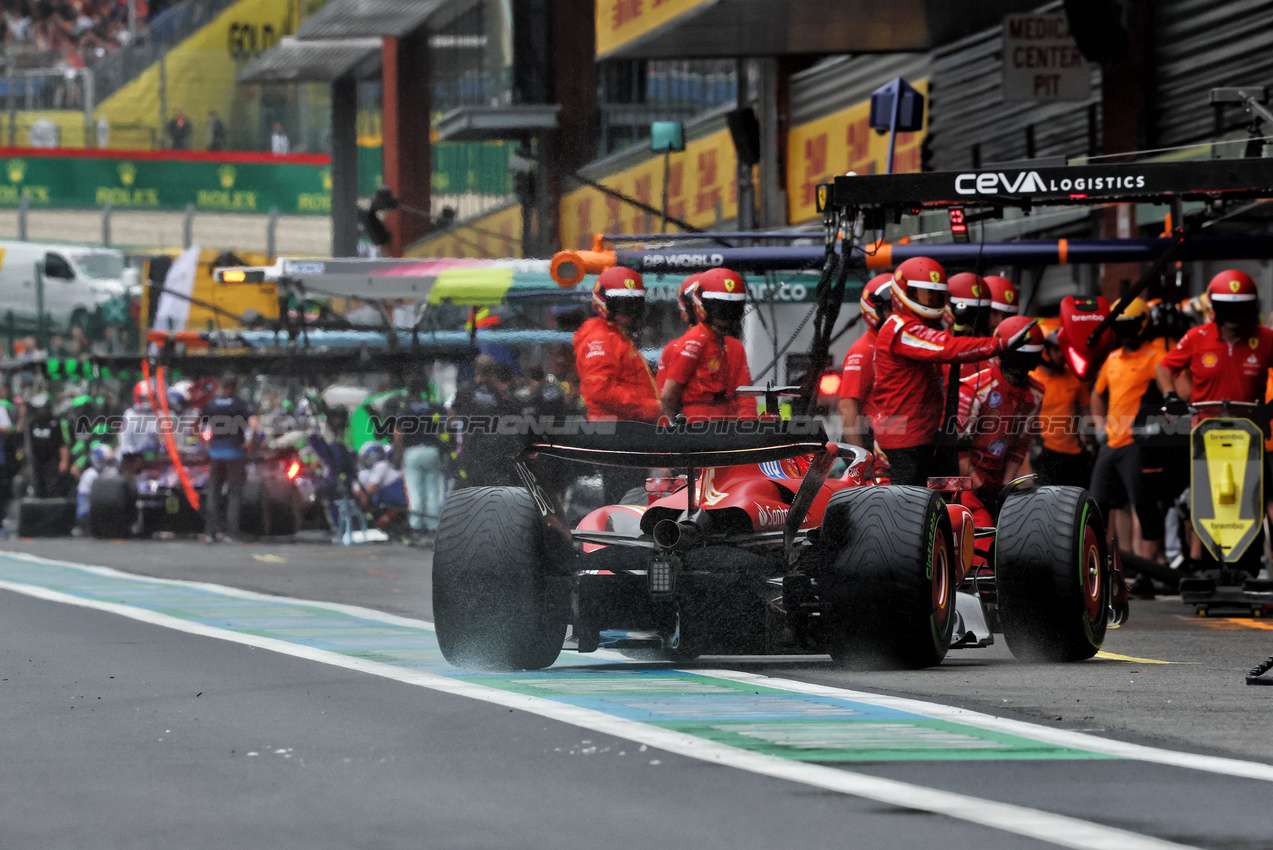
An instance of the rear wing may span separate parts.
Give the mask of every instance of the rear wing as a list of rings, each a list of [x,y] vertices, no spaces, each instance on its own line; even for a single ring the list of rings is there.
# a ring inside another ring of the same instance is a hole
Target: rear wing
[[[645,468],[666,467],[674,468],[735,466],[777,461],[826,451],[828,440],[820,421],[810,419],[793,421],[763,420],[729,420],[691,423],[680,426],[664,426],[624,421],[587,423],[592,427],[581,433],[536,440],[527,447],[526,454],[543,456],[598,465]]]

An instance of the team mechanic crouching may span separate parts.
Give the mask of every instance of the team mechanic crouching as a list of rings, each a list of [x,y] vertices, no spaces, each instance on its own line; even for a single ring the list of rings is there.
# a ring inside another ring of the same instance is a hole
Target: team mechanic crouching
[[[1028,330],[1028,340],[1014,350],[1002,352],[998,360],[964,381],[960,388],[959,422],[963,433],[971,439],[971,444],[960,460],[960,474],[972,478],[974,490],[963,497],[963,504],[973,511],[975,525],[982,527],[994,526],[998,511],[1000,495],[1006,481],[1014,479],[1026,458],[1034,436],[1032,425],[1036,421],[1043,398],[1043,388],[1029,373],[1041,364],[1044,342],[1043,331],[1028,317],[1014,316],[1001,321],[994,334],[1006,342],[1022,329]]]
[[[939,468],[937,438],[941,430],[944,410],[943,364],[984,360],[1008,350],[1013,350],[1029,342],[1032,321],[1007,337],[957,337],[939,327],[947,299],[948,286],[945,271],[939,263],[919,256],[905,261],[895,270],[891,284],[893,313],[880,327],[875,355],[876,440],[889,459],[891,483],[924,486],[930,476],[954,475],[956,470]]]

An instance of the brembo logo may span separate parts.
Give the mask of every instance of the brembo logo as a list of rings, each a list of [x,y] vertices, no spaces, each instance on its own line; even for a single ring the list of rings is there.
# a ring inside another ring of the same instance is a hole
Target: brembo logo
[[[1073,192],[1104,191],[1141,188],[1145,187],[1145,176],[1133,175],[1113,177],[1082,177],[1045,180],[1037,171],[1017,172],[1011,176],[1002,172],[963,173],[956,176],[955,185],[957,193],[964,195],[1040,194]]]
[[[717,267],[724,264],[724,255],[718,254],[671,254],[667,255],[655,254],[648,254],[644,256],[642,266],[648,268],[661,268],[665,267],[678,268],[704,268]]]

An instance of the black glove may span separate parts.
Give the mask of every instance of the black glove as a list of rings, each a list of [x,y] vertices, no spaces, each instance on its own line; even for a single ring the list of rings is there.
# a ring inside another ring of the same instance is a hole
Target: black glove
[[[1164,395],[1163,412],[1169,415],[1188,415],[1188,404],[1174,391],[1170,391]]]
[[[1011,337],[1009,339],[1005,347],[1005,351],[1014,351],[1027,343],[1030,337],[1030,333],[1037,323],[1037,321],[1032,321],[1024,326]]]

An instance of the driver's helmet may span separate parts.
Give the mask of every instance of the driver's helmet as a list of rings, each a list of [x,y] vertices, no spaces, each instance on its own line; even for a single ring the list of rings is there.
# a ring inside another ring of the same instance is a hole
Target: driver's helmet
[[[698,275],[699,286],[691,294],[695,314],[700,322],[709,322],[715,319],[724,319],[733,326],[741,323],[746,305],[746,286],[740,275],[728,269],[722,268],[715,268]]]
[[[1120,343],[1125,343],[1140,338],[1147,328],[1150,316],[1150,307],[1144,299],[1137,297],[1126,303],[1121,312],[1113,323],[1113,330]]]
[[[592,299],[594,310],[598,316],[607,321],[611,321],[620,313],[632,316],[639,321],[644,315],[646,303],[646,292],[641,275],[637,272],[622,266],[614,266],[599,275],[593,286]]]
[[[993,275],[982,278],[989,288],[990,294],[990,310],[1011,315],[1019,315],[1021,311],[1020,294],[1015,285],[1004,277]]]
[[[1036,322],[1031,328],[1026,343],[1013,350],[1005,350],[999,355],[1001,367],[1012,369],[1017,368],[1028,372],[1038,367],[1042,361],[1045,338],[1042,330]],[[1003,320],[994,331],[994,335],[1006,344],[1016,334],[1036,320],[1025,316],[1012,316]]]
[[[108,467],[113,462],[114,456],[114,451],[109,445],[99,442],[95,442],[90,449],[90,462],[93,468],[100,471]]]
[[[388,453],[386,447],[381,443],[372,441],[363,445],[358,452],[358,464],[360,469],[371,469],[375,464],[388,458]]]
[[[865,284],[862,291],[859,304],[863,319],[870,328],[877,330],[880,326],[886,313],[891,307],[890,287],[892,280],[892,275],[887,273],[877,275]]]
[[[1206,289],[1216,324],[1233,324],[1241,326],[1256,324],[1259,320],[1259,310],[1258,291],[1253,279],[1246,273],[1239,270],[1225,270],[1213,277]]]
[[[902,262],[894,272],[892,280],[892,299],[895,312],[927,322],[931,322],[940,318],[945,308],[948,294],[948,286],[946,274],[942,266],[934,260],[924,257],[915,257]]]
[[[133,392],[133,403],[136,408],[140,410],[147,410],[152,409],[155,395],[154,390],[150,382],[144,380],[136,383]]]
[[[695,313],[693,302],[693,294],[698,288],[700,275],[696,273],[686,278],[681,284],[678,290],[677,303],[682,320],[691,327],[697,324],[698,319]]]
[[[978,330],[985,323],[980,320],[989,310],[991,303],[989,287],[981,277],[971,272],[963,272],[951,276],[948,282],[949,290],[949,301],[947,311],[948,323],[956,332]]]

